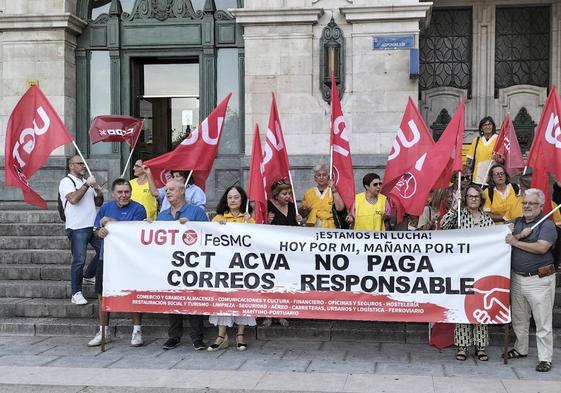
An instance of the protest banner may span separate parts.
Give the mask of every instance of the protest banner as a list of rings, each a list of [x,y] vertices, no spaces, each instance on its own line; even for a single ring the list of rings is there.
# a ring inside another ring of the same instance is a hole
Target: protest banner
[[[214,223],[188,222],[184,225],[177,222],[112,222],[108,224],[109,235],[105,240],[103,310],[160,313],[214,314],[265,317],[306,318],[387,321],[478,323],[494,324],[510,322],[509,294],[510,288],[510,247],[504,240],[509,228],[502,226],[464,230],[400,232],[379,232],[330,230],[230,223],[225,225]]]

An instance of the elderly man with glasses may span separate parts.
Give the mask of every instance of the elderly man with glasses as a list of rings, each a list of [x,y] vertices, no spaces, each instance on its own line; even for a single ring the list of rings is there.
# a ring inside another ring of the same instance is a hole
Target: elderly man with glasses
[[[93,235],[93,228],[96,215],[96,207],[103,205],[103,195],[101,187],[96,184],[95,176],[84,177],[86,170],[85,164],[79,155],[74,155],[68,159],[68,174],[59,182],[59,197],[63,205],[66,218],[65,223],[65,233],[70,241],[72,257],[71,272],[71,284],[72,292],[71,303],[84,306],[87,302],[82,293],[83,268],[85,264],[88,242],[96,250],[96,256],[90,263],[92,269],[88,268],[91,277],[95,276],[95,269],[96,259],[99,254],[99,242]]]
[[[513,349],[508,352],[508,359],[523,358],[528,356],[530,316],[534,317],[536,328],[536,338],[539,364],[535,367],[537,372],[549,372],[552,366],[553,344],[552,315],[555,293],[555,270],[551,249],[557,238],[555,226],[551,220],[547,219],[542,222],[532,230],[531,228],[544,216],[543,209],[545,199],[544,194],[540,189],[531,188],[525,191],[522,204],[524,215],[513,222],[513,233],[506,236],[506,242],[512,246],[511,261],[511,296],[512,326],[517,338]]]

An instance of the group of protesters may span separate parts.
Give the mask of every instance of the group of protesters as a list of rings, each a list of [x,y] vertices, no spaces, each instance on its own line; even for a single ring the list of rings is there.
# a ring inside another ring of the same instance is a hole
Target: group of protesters
[[[528,334],[531,315],[535,319],[538,356],[537,371],[550,371],[553,350],[552,313],[555,289],[555,272],[552,248],[557,238],[555,223],[561,224],[561,217],[558,213],[531,229],[543,216],[544,191],[530,187],[531,175],[521,175],[517,184],[512,182],[499,156],[492,153],[496,136],[496,127],[492,118],[486,117],[479,124],[480,136],[473,140],[459,186],[451,183],[450,189],[433,189],[421,217],[406,216],[403,222],[396,222],[390,202],[381,192],[382,180],[377,173],[367,173],[362,180],[363,192],[356,194],[354,212],[347,211],[336,186],[331,179],[327,165],[318,165],[313,168],[314,185],[304,193],[297,208],[290,181],[281,178],[272,185],[268,205],[268,225],[304,226],[375,231],[394,230],[442,230],[460,228],[476,228],[508,223],[513,231],[504,239],[512,248],[511,306],[513,328],[517,338],[515,345],[507,354],[510,359],[527,357],[528,353]],[[68,159],[68,175],[60,181],[59,191],[66,215],[66,233],[71,243],[72,258],[71,275],[73,304],[88,304],[82,293],[82,281],[95,279],[95,288],[101,301],[103,265],[103,239],[109,234],[105,224],[111,221],[136,221],[145,220],[172,221],[208,221],[205,193],[194,182],[190,171],[171,170],[172,177],[163,188],[157,188],[149,168],[138,159],[133,166],[135,178],[130,181],[119,177],[111,185],[112,201],[103,204],[103,194],[94,176],[86,177],[85,164],[79,154]],[[206,346],[203,335],[204,316],[188,315],[194,350],[218,351],[229,346],[228,328],[236,325],[236,349],[246,351],[245,327],[257,325],[254,317],[210,316],[209,322],[218,328],[215,342]],[[242,187],[234,185],[227,188],[216,206],[213,222],[255,224],[247,195]],[[466,361],[471,346],[478,361],[488,361],[486,349],[489,339],[487,324],[457,324],[453,340],[457,348],[456,360]],[[168,338],[162,347],[168,350],[179,346],[183,331],[183,315],[169,314]],[[100,329],[88,345],[97,346],[111,341],[108,313],[102,311],[100,306]],[[141,315],[134,313],[131,346],[142,346]],[[84,273],[87,244],[92,245],[97,253]],[[288,327],[289,320],[265,318],[262,326],[269,326],[274,322]]]

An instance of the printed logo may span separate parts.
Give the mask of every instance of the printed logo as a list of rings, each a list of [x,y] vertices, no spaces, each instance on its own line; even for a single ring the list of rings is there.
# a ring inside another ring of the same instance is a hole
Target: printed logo
[[[493,324],[502,324],[510,322],[510,282],[505,276],[487,276],[476,281],[472,290],[473,293],[465,296],[465,312],[470,323]]]
[[[416,180],[415,176],[411,173],[407,172],[399,180],[394,187],[403,199],[408,199],[415,195],[416,191]]]
[[[182,238],[184,243],[189,246],[194,244],[196,243],[198,239],[198,235],[196,231],[192,229],[187,229],[184,233]]]

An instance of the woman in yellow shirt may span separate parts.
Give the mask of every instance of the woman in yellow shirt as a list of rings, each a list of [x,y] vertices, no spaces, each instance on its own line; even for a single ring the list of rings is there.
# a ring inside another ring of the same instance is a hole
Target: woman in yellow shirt
[[[489,186],[484,192],[484,198],[485,200],[484,209],[491,217],[496,224],[504,223],[507,212],[517,204],[518,198],[518,186],[514,187],[510,182],[510,177],[502,164],[495,164],[491,167],[488,180]]]
[[[466,155],[466,166],[472,170],[473,174],[472,179],[473,183],[483,185],[487,184],[486,182],[487,172],[490,166],[496,161],[502,162],[502,158],[493,156],[493,152],[497,139],[495,122],[489,115],[481,120],[478,127],[480,136],[474,138]]]
[[[348,220],[354,221],[354,230],[365,230],[382,231],[386,229],[385,221],[391,216],[391,209],[386,197],[380,193],[382,183],[379,175],[375,173],[368,173],[363,178],[362,183],[366,191],[355,195],[355,218],[348,216]]]
[[[135,163],[133,167],[133,171],[136,178],[130,181],[132,190],[131,199],[143,205],[146,211],[148,219],[155,220],[157,213],[157,202],[155,198],[152,194],[150,188],[147,174],[143,167],[143,161],[139,159]]]
[[[306,218],[306,226],[326,228],[336,228],[333,212],[333,204],[338,212],[344,210],[344,204],[333,183],[329,177],[329,172],[326,165],[316,165],[313,169],[313,173],[316,186],[309,189],[305,192],[301,202],[299,211],[302,217]]]
[[[224,193],[219,202],[216,210],[218,214],[211,220],[222,224],[231,223],[255,223],[254,219],[250,216],[250,211],[246,212],[247,200],[247,195],[241,187],[237,186],[230,186]],[[214,343],[206,349],[211,352],[227,348],[229,344],[227,333],[227,327],[232,327],[234,323],[238,325],[236,338],[238,351],[244,351],[248,348],[244,338],[245,329],[246,325],[253,326],[257,325],[254,317],[227,316],[210,315],[209,322],[218,327],[218,335]]]

